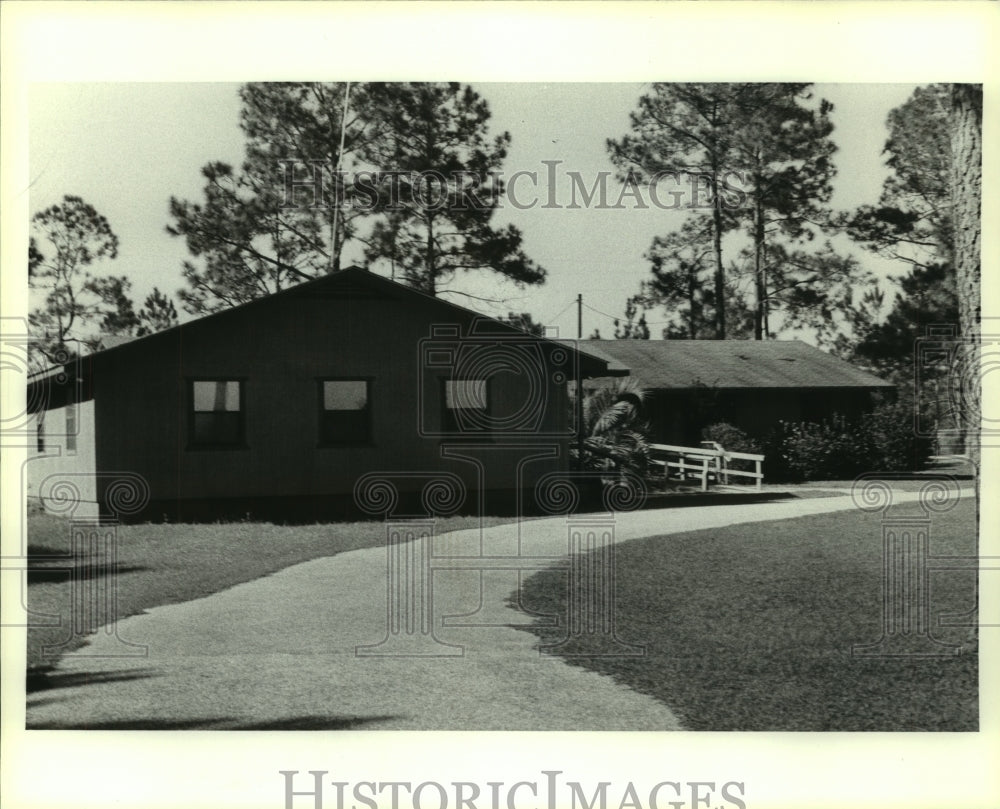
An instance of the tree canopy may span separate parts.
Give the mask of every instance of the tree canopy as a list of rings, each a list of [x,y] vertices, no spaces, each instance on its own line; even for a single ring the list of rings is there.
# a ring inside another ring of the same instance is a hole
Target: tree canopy
[[[906,102],[889,113],[887,120],[889,135],[884,147],[885,164],[890,171],[877,204],[868,204],[841,216],[841,223],[856,241],[881,254],[919,267],[936,262],[950,263],[953,243],[949,173],[951,164],[948,85],[937,84],[917,88]]]
[[[857,262],[838,254],[827,240],[818,249],[808,244],[832,227],[829,204],[834,176],[831,103],[813,98],[809,84],[732,83],[724,84],[655,84],[631,116],[631,133],[607,145],[622,180],[635,176],[676,182],[684,174],[706,198],[689,200],[693,209],[681,228],[655,238],[647,255],[653,276],[627,305],[664,306],[669,320],[665,335],[722,338],[743,332],[748,311],[755,339],[770,337],[776,327],[772,314],[781,313],[778,328],[810,327],[827,337],[833,307],[841,311],[851,306],[850,288],[871,281]],[[723,257],[723,237],[736,256],[727,263]],[[747,235],[742,249],[731,235],[740,229]]]
[[[523,253],[521,233],[513,226],[496,230],[490,222],[505,189],[499,174],[511,140],[508,132],[490,138],[487,128],[491,117],[488,105],[471,87],[453,83],[397,83],[369,85],[369,114],[380,137],[371,139],[365,151],[367,161],[387,177],[379,186],[379,208],[391,216],[375,225],[365,256],[371,262],[390,261],[406,282],[431,294],[438,294],[461,272],[487,269],[522,285],[543,283],[546,273]]]
[[[171,198],[169,233],[184,238],[194,259],[182,268],[188,287],[179,293],[185,310],[199,314],[237,305],[340,268],[345,249],[350,245],[368,264],[432,295],[448,291],[458,272],[493,271],[521,285],[543,283],[546,273],[523,252],[521,234],[515,227],[496,228],[490,222],[504,188],[497,175],[511,143],[509,133],[489,136],[490,107],[471,87],[453,83],[398,83],[342,84],[282,83],[245,85],[240,92],[242,107],[240,126],[246,137],[246,156],[240,168],[213,161],[201,170],[206,180],[203,203]]]
[[[953,260],[954,242],[951,207],[951,158],[948,86],[932,85],[917,88],[906,102],[889,112],[886,123],[889,133],[883,151],[889,172],[876,205],[867,204],[838,217],[848,234],[870,251],[904,263],[910,269],[895,281],[897,289],[891,310],[883,320],[876,312],[858,311],[855,344],[845,342],[843,352],[909,388],[912,381],[915,344],[930,325],[958,322],[958,307]]]
[[[630,114],[630,133],[617,140],[609,139],[606,144],[612,161],[619,169],[621,179],[676,182],[680,175],[706,180],[708,194],[707,204],[711,207],[710,236],[714,260],[713,277],[716,300],[723,301],[725,280],[721,241],[725,232],[735,227],[735,220],[727,214],[724,193],[727,188],[726,180],[734,165],[732,161],[732,117],[738,85],[715,83],[655,83],[650,93],[641,97],[636,110]],[[715,308],[715,336],[720,340],[726,338],[726,314],[724,305]]]
[[[119,241],[106,218],[79,196],[66,195],[61,202],[36,213],[32,218],[28,260],[29,285],[33,295],[33,305],[29,314],[33,349],[51,361],[76,353],[78,345],[93,347],[99,337],[93,331],[102,320],[114,324],[124,305],[122,301],[130,285],[125,277],[96,276],[90,268],[102,260],[112,260],[117,257]]]
[[[31,219],[32,233],[29,245],[28,270],[32,301],[29,319],[33,355],[48,362],[63,362],[83,349],[91,351],[100,349],[108,336],[144,336],[178,324],[177,312],[172,302],[156,287],[148,296],[138,313],[131,297],[132,283],[126,275],[98,275],[90,270],[102,260],[113,260],[118,256],[119,240],[106,218],[79,196],[66,195],[61,202],[36,213]]]

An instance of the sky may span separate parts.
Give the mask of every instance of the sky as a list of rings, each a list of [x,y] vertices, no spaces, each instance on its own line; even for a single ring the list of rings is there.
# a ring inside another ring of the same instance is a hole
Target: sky
[[[32,85],[29,94],[30,209],[34,212],[57,202],[66,194],[80,195],[105,216],[121,240],[118,258],[95,269],[99,273],[125,274],[131,279],[137,306],[155,285],[172,296],[183,284],[181,265],[189,257],[183,241],[166,233],[169,197],[201,201],[201,167],[210,161],[241,162],[244,142],[239,127],[238,83],[65,83]],[[524,233],[524,250],[549,273],[545,285],[520,289],[487,273],[467,274],[454,287],[497,303],[478,302],[453,294],[450,300],[500,317],[507,311],[526,312],[564,337],[576,337],[576,294],[584,295],[583,335],[613,336],[612,318],[622,316],[626,300],[650,274],[644,255],[653,237],[679,227],[686,212],[659,209],[541,208],[548,160],[554,163],[560,200],[568,202],[571,183],[567,172],[578,172],[588,186],[607,171],[609,195],[613,201],[619,192],[605,146],[607,138],[619,138],[628,131],[628,116],[648,84],[476,83],[474,87],[488,102],[492,113],[491,132],[509,131],[513,139],[503,171],[508,178],[518,171],[539,173],[537,192],[526,175],[517,183],[518,199],[525,206],[538,196],[540,204],[528,209],[506,205],[493,216],[497,224],[513,223]],[[886,173],[882,151],[887,135],[886,114],[910,97],[914,84],[816,84],[814,93],[834,103],[837,177],[834,182],[833,208],[846,209],[877,201]],[[840,240],[835,242],[884,278],[905,269]],[[647,314],[654,337],[659,336],[660,311]]]

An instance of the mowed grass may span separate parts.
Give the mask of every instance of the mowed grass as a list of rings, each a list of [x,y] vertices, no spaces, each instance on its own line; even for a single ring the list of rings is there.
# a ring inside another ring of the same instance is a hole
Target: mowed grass
[[[266,576],[295,564],[352,550],[385,545],[385,526],[381,521],[289,526],[257,523],[200,524],[146,524],[117,527],[117,618],[139,614],[159,605],[183,602],[207,596],[236,585]],[[39,565],[29,562],[28,608],[34,612],[62,616],[62,626],[28,628],[28,672],[40,674],[53,665],[58,656],[43,656],[42,646],[56,646],[70,640],[61,653],[80,647],[86,639],[70,637],[72,588],[66,560],[54,559]],[[72,528],[68,521],[42,513],[29,516],[28,532],[29,558],[70,553]],[[479,518],[458,516],[437,520],[437,533],[479,527]],[[485,527],[511,521],[506,518],[486,517],[482,521]],[[112,617],[103,612],[98,615],[98,623],[105,626]]]
[[[873,659],[851,655],[852,645],[872,643],[881,637],[882,531],[879,515],[845,512],[776,522],[750,524],[626,542],[615,548],[618,635],[623,641],[646,645],[645,657],[566,657],[567,662],[603,673],[668,705],[688,729],[722,731],[973,731],[978,729],[978,647],[975,629],[936,626],[940,613],[966,613],[975,607],[975,572],[941,571],[930,574],[932,636],[962,649],[956,657]],[[930,554],[972,556],[976,553],[974,500],[966,499],[950,512],[933,516]],[[540,613],[566,615],[566,573],[548,570],[529,578],[521,593],[523,607]],[[916,505],[894,507],[890,516],[923,516]],[[534,627],[530,629],[548,644],[559,637],[558,631]]]

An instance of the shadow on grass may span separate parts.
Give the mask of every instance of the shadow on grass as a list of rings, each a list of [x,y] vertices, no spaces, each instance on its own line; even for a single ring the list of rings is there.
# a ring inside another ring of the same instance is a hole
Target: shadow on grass
[[[71,688],[102,683],[132,681],[156,676],[151,669],[142,669],[127,671],[70,672],[54,672],[50,669],[32,669],[27,672],[26,681],[26,692],[30,694],[53,689]]]
[[[309,715],[262,722],[242,722],[226,717],[209,717],[177,720],[156,718],[86,722],[51,722],[27,723],[28,730],[140,730],[145,731],[168,730],[210,730],[237,731],[258,730],[265,731],[288,730],[349,730],[373,723],[397,718],[392,716],[350,717]]]
[[[716,505],[744,505],[777,502],[802,498],[790,492],[722,492],[716,491],[700,492],[650,492],[639,510],[674,508],[700,507]]]
[[[878,517],[859,512],[840,513],[754,523],[626,541],[615,547],[616,625],[621,640],[646,647],[644,656],[611,655],[566,644],[557,650],[567,663],[611,676],[622,685],[666,703],[689,731],[974,731],[978,729],[978,642],[973,626],[943,626],[939,616],[968,614],[975,604],[976,571],[942,569],[929,577],[932,635],[955,653],[933,658],[854,657],[852,649],[879,639],[882,604],[882,527]],[[568,605],[588,597],[582,577],[569,583],[565,571],[547,570],[530,577],[523,585],[519,598],[533,613],[567,615]],[[968,499],[933,525],[933,551],[943,556],[974,556],[976,549],[975,503]],[[567,630],[536,625],[525,628],[539,638],[541,647],[561,641]],[[917,505],[900,505],[892,515],[909,519],[923,513]]]
[[[137,524],[117,526],[119,569],[117,579],[115,613],[105,610],[99,615],[102,624],[145,612],[159,606],[202,598],[304,562],[364,548],[384,547],[387,527],[383,521],[371,520],[352,523],[293,526],[251,523],[182,525]],[[58,576],[49,569],[28,581],[26,607],[39,616],[71,615],[73,600],[73,583],[63,570]],[[65,557],[73,525],[69,521],[46,514],[34,514],[28,518],[28,555]],[[43,651],[64,641],[65,630],[45,622],[28,626],[27,667],[43,669],[54,661]],[[488,517],[482,518],[448,517],[437,520],[437,533],[512,523],[509,518]],[[80,637],[62,647],[63,654],[84,644],[85,640]],[[60,559],[44,560],[54,569]]]
[[[33,584],[59,582],[68,582],[72,576],[79,580],[88,580],[104,576],[106,571],[98,565],[92,565],[74,566],[70,560],[61,565],[57,562],[36,563],[29,559],[27,578],[29,585]],[[150,568],[140,565],[119,565],[116,570],[119,575],[129,573],[146,571]]]

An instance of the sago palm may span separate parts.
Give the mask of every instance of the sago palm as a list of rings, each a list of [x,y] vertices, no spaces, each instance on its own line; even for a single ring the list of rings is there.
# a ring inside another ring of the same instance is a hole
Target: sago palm
[[[646,391],[632,378],[627,377],[585,393],[583,404],[583,422],[585,431],[583,468],[607,471],[627,470],[644,475],[649,460],[648,425],[642,418],[641,408],[647,397]]]

